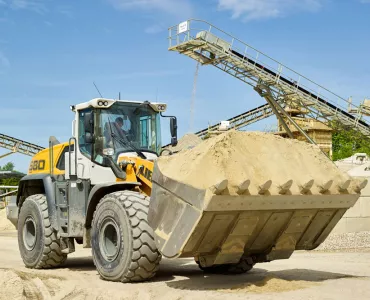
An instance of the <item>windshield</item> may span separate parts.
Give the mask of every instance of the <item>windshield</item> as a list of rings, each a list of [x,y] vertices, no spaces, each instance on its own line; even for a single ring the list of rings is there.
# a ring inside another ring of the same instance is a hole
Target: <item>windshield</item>
[[[94,149],[96,154],[103,154],[111,156],[116,160],[119,154],[127,152],[133,152],[142,157],[145,151],[159,153],[161,149],[160,124],[160,119],[159,114],[152,109],[149,105],[136,103],[129,103],[117,102],[109,108],[97,110],[95,122],[95,138]]]

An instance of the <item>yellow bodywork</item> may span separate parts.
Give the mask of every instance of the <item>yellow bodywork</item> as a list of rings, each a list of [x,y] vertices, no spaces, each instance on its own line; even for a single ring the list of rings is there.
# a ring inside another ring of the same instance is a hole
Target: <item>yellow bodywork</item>
[[[145,194],[149,196],[151,195],[152,183],[152,175],[154,166],[153,162],[141,158],[135,157],[119,157],[119,164],[124,162],[126,175],[126,180],[117,179],[117,181],[122,182],[122,181],[129,182],[141,182],[140,190]]]
[[[121,156],[118,163],[126,162],[124,169],[126,173],[126,179],[124,180],[116,178],[116,182],[140,182],[141,186],[139,188],[141,192],[149,196],[150,196],[152,187],[151,178],[154,166],[154,163],[150,161],[136,157],[123,157]],[[50,167],[49,160],[50,162],[49,148],[46,148],[35,155],[32,159],[28,170],[28,174],[35,174],[50,173]],[[65,174],[65,169],[58,169],[58,163],[61,157],[64,152],[65,147],[68,147],[69,143],[65,142],[54,146],[53,149],[53,175],[61,175]]]
[[[33,156],[28,170],[28,174],[34,174],[49,173],[50,171],[50,165],[49,148],[45,148],[45,149],[39,152],[35,155]],[[68,147],[68,142],[66,142],[54,146],[53,149],[53,164],[54,168],[53,170],[53,174],[58,175],[63,174],[66,172],[57,168],[57,165],[61,155],[65,147]]]

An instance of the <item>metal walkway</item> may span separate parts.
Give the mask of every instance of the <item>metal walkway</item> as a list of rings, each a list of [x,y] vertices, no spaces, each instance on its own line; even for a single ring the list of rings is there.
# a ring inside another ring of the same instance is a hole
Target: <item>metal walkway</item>
[[[169,50],[184,54],[205,65],[212,65],[240,80],[250,85],[263,97],[270,103],[272,99],[277,102],[293,107],[297,107],[308,111],[308,116],[322,122],[335,122],[340,125],[357,130],[365,136],[370,138],[370,125],[362,119],[361,108],[352,104],[352,109],[357,111],[357,117],[349,113],[345,110],[350,103],[345,99],[335,94],[259,51],[231,35],[204,21],[198,20],[189,20],[169,29]]]
[[[27,155],[32,156],[45,148],[42,147],[34,144],[18,139],[2,134],[0,134],[0,147],[6,148],[7,149],[12,151],[2,156],[3,157],[11,154],[17,152]]]

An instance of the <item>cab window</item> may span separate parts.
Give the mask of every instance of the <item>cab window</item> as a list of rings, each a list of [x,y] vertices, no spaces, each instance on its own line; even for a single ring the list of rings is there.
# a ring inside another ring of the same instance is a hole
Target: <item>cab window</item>
[[[80,152],[84,155],[90,158],[91,157],[92,149],[92,145],[90,144],[85,144],[85,132],[84,119],[85,113],[90,112],[91,112],[91,108],[90,108],[83,110],[79,111],[79,123],[78,127],[79,131],[78,137],[78,141]]]
[[[65,171],[65,154],[69,152],[69,146],[65,146],[62,151],[57,163],[56,168],[62,171]],[[74,145],[72,145],[71,150],[72,152],[74,148]]]

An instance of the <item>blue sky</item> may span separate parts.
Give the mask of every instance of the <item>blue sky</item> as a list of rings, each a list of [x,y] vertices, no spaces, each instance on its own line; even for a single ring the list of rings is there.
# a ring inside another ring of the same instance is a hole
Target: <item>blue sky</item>
[[[190,18],[204,19],[229,32],[251,45],[346,98],[352,95],[357,103],[370,95],[370,31],[370,0],[364,0],[191,0],[4,0],[0,0],[0,101],[1,105],[0,132],[12,136],[45,146],[51,134],[62,140],[67,140],[71,133],[72,114],[68,105],[83,102],[98,96],[93,84],[95,80],[104,97],[117,98],[119,91],[122,98],[139,100],[162,101],[168,103],[168,113],[178,115],[180,135],[189,132],[190,102],[196,63],[190,58],[167,51],[167,28]],[[202,129],[210,122],[214,123],[265,103],[249,86],[210,66],[200,67],[196,93],[194,130]],[[0,161],[0,166],[12,160],[19,170],[26,171],[30,158],[19,154],[14,154]],[[251,126],[251,130],[263,130],[276,121],[272,118]],[[168,122],[163,122],[163,140],[168,143]],[[1,148],[0,154],[7,152]]]

